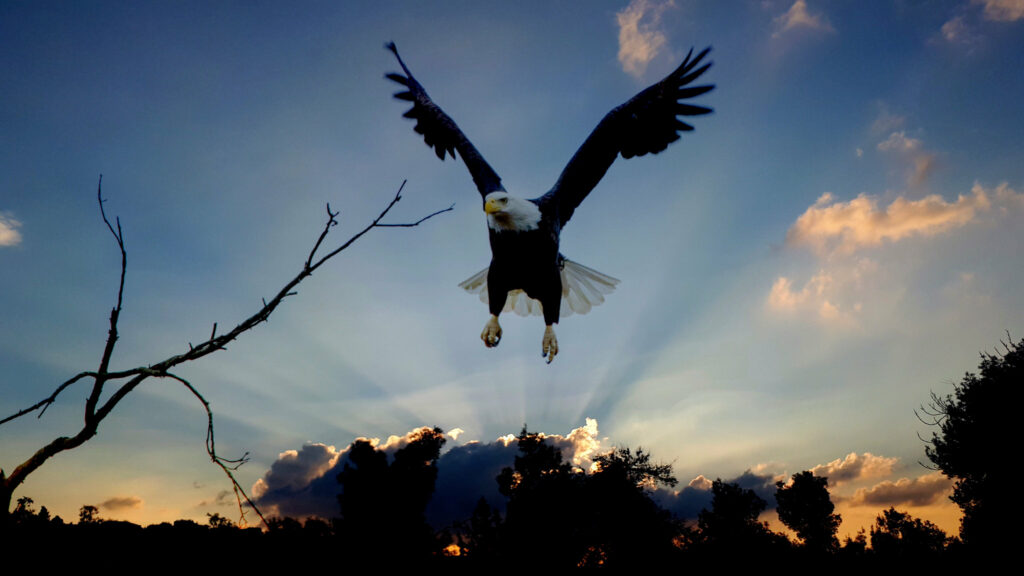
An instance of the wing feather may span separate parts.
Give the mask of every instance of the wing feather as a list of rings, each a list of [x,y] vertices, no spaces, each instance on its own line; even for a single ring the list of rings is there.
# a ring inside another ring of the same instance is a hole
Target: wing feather
[[[399,55],[394,42],[386,43],[386,48],[393,52],[405,74],[386,73],[384,77],[403,86],[407,89],[395,93],[394,97],[399,100],[411,102],[414,106],[403,114],[403,117],[415,120],[414,131],[422,135],[427,145],[433,149],[437,157],[443,161],[447,155],[456,158],[456,151],[461,155],[481,195],[485,196],[491,192],[503,190],[500,178],[450,117],[432,101],[422,86],[413,76]]]

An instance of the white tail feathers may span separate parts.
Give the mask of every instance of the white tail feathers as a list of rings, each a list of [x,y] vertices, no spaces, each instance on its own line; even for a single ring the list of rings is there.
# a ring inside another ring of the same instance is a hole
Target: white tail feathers
[[[590,311],[592,307],[604,303],[604,295],[612,293],[620,280],[564,258],[561,271],[562,291],[562,300],[560,308],[560,317],[566,317],[575,313],[584,314]],[[520,316],[543,315],[543,310],[540,302],[527,296],[523,290],[513,290],[508,293],[503,312],[514,312]],[[477,294],[483,303],[488,304],[487,277],[489,268],[485,268],[458,285],[468,292]]]

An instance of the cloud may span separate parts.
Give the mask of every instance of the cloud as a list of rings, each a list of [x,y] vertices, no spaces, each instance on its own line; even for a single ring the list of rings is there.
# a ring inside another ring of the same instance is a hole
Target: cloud
[[[802,282],[785,275],[777,275],[765,300],[765,309],[772,314],[813,318],[826,326],[858,328],[865,318],[880,318],[877,314],[868,316],[868,300],[873,311],[897,305],[904,290],[898,285],[885,286],[886,280],[895,274],[881,253],[871,258],[857,252],[914,237],[923,238],[939,235],[981,220],[1016,219],[1024,212],[1024,194],[1017,192],[1004,182],[993,188],[986,188],[977,182],[972,186],[970,194],[948,202],[936,194],[915,200],[898,197],[885,207],[875,197],[861,195],[847,202],[836,201],[832,194],[825,193],[797,219],[786,235],[787,245],[808,247],[822,259],[822,266],[810,279]],[[914,141],[903,136],[891,139],[891,147],[915,148]],[[959,288],[963,289],[971,286],[960,282]]]
[[[137,509],[143,507],[143,500],[136,496],[123,496],[119,497],[113,497],[97,505],[101,508],[112,511],[119,511],[129,509]]]
[[[266,473],[253,486],[252,495],[255,502],[266,514],[299,517],[318,516],[327,518],[337,516],[339,512],[337,497],[340,488],[336,478],[348,461],[349,446],[342,450],[320,443],[310,443],[299,449],[282,452]],[[437,463],[438,473],[434,496],[427,508],[427,518],[434,526],[443,526],[469,517],[480,497],[484,497],[493,506],[503,508],[504,500],[498,492],[496,478],[504,467],[512,466],[518,451],[517,436],[510,434],[488,443],[474,441],[452,448],[441,455]],[[595,456],[606,451],[598,437],[597,420],[587,418],[585,425],[570,431],[567,435],[541,434],[548,442],[562,451],[564,460],[581,469],[590,470]],[[385,443],[377,439],[358,438],[368,441],[378,449],[392,454],[403,447],[423,428],[419,428],[401,436],[390,436]]]
[[[779,276],[773,284],[766,302],[767,309],[775,313],[809,315],[826,324],[850,324],[863,309],[863,305],[859,297],[860,290],[871,281],[877,270],[877,262],[867,258],[861,258],[844,266],[834,266],[829,270],[822,269],[809,280],[799,289],[794,288],[793,281],[786,276]]]
[[[797,219],[786,235],[786,243],[791,246],[806,246],[823,255],[831,253],[850,254],[862,248],[879,246],[885,242],[896,242],[907,238],[932,236],[964,226],[976,218],[978,213],[991,209],[991,194],[986,192],[982,186],[975,184],[968,196],[960,195],[955,202],[948,202],[938,195],[930,195],[915,201],[899,196],[886,207],[879,207],[878,199],[863,194],[847,202],[837,202],[831,193],[825,193]],[[1003,201],[1015,204],[1017,195],[1009,191]]]
[[[619,31],[619,49],[618,58],[625,72],[637,77],[643,75],[647,66],[657,55],[667,41],[664,33],[660,28],[660,20],[663,12],[674,5],[673,1],[659,2],[652,0],[632,0],[629,5],[616,15]]]
[[[464,433],[464,430],[460,428],[453,428],[447,432],[447,436],[453,440],[457,440],[460,435]]]
[[[710,508],[713,497],[711,490],[713,482],[701,474],[689,482],[687,486],[679,490],[659,488],[652,492],[652,499],[660,506],[680,519],[695,519],[702,510]],[[735,478],[724,480],[725,483],[733,483],[750,490],[767,502],[767,509],[774,509],[776,505],[775,500],[776,482],[785,479],[784,475],[769,473],[762,464],[747,470]]]
[[[998,212],[1002,215],[1024,211],[1024,192],[1018,193],[1011,188],[1007,182],[1003,182],[998,185],[995,190],[991,193],[994,198],[994,203],[997,208]],[[973,188],[984,190],[980,184],[975,183]]]
[[[912,479],[904,477],[896,481],[886,480],[871,487],[857,490],[847,503],[852,506],[924,506],[934,503],[947,495],[952,488],[954,482],[939,472],[935,472]]]
[[[943,39],[948,42],[957,43],[969,43],[973,41],[973,36],[970,31],[963,16],[957,16],[944,23],[940,30]]]
[[[790,311],[803,310],[809,308],[816,310],[819,316],[824,320],[834,319],[837,315],[838,311],[834,304],[828,299],[827,292],[832,283],[832,278],[823,270],[812,278],[798,291],[793,289],[792,282],[789,278],[780,276],[773,285],[768,298],[768,307],[773,310],[780,311]]]
[[[983,4],[985,17],[990,20],[1009,22],[1024,19],[1024,0],[971,0],[975,4]]]
[[[834,29],[825,17],[821,14],[811,14],[807,8],[807,4],[805,0],[796,0],[788,10],[774,19],[776,29],[773,34],[773,38],[778,38],[789,31],[801,29],[816,30],[826,32],[834,32]]]
[[[828,478],[829,484],[833,486],[858,480],[884,476],[890,474],[899,458],[889,458],[866,453],[859,455],[855,453],[851,453],[842,459],[837,459],[827,463],[813,467],[810,471],[816,476]]]
[[[878,150],[885,151],[913,151],[921,148],[921,140],[906,137],[905,132],[893,132],[885,141],[881,142],[877,145]]]
[[[709,479],[702,475],[698,475],[698,476],[689,482],[687,486],[694,489],[710,491],[713,485],[713,481]]]
[[[272,490],[280,490],[287,489],[296,490],[301,489],[309,485],[311,481],[323,475],[325,471],[336,465],[342,453],[337,451],[334,446],[330,446],[320,443],[304,445],[300,450],[289,450],[282,452],[263,478],[259,479],[253,487],[252,492],[256,498],[260,498]]]
[[[905,117],[891,112],[888,106],[884,102],[878,101],[876,105],[878,109],[878,114],[871,126],[871,133],[878,135],[891,131],[893,131],[903,126],[905,122]]]
[[[226,490],[222,490],[218,492],[213,500],[201,500],[196,506],[197,508],[202,509],[212,507],[237,506],[237,501],[233,491]]]
[[[4,212],[0,212],[0,247],[15,246],[21,242],[22,237],[17,228],[21,227],[21,222],[14,219],[12,214]]]
[[[921,140],[907,137],[903,131],[892,133],[888,138],[877,145],[879,151],[896,153],[908,163],[909,169],[907,179],[908,185],[913,188],[919,187],[924,184],[934,169],[935,165],[935,155],[923,149],[923,145]]]

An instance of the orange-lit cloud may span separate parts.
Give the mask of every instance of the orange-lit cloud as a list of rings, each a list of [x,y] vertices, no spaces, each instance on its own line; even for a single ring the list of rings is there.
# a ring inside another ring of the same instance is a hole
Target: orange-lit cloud
[[[938,471],[912,479],[904,477],[894,481],[886,480],[871,487],[857,490],[847,502],[852,506],[874,506],[878,507],[899,506],[925,506],[935,503],[949,494],[952,489],[953,484],[951,480]]]
[[[17,230],[22,224],[13,218],[13,214],[0,212],[0,247],[19,245],[22,239],[21,233]]]
[[[801,215],[787,233],[786,240],[790,246],[807,246],[821,254],[835,253],[850,254],[862,248],[877,246],[887,241],[894,242],[916,236],[931,236],[964,226],[975,218],[978,213],[991,208],[990,195],[977,183],[968,196],[961,195],[955,202],[948,202],[938,195],[930,195],[915,201],[899,196],[887,206],[880,208],[878,199],[863,194],[847,202],[837,201],[831,193],[825,193]]]
[[[772,37],[777,38],[789,31],[800,29],[818,30],[828,32],[834,32],[834,29],[823,14],[813,14],[808,11],[806,0],[796,0],[787,11],[774,19],[776,29]]]
[[[961,195],[954,201],[947,201],[936,194],[913,200],[901,196],[884,205],[875,197],[863,195],[846,202],[838,201],[829,193],[824,194],[800,216],[787,232],[786,241],[789,246],[806,247],[818,255],[822,261],[821,267],[810,279],[801,281],[782,275],[776,276],[765,301],[765,309],[774,314],[812,318],[826,325],[853,327],[862,325],[861,318],[887,301],[891,304],[901,291],[901,286],[881,287],[887,276],[892,275],[882,254],[868,258],[857,252],[915,238],[926,238],[949,232],[983,219],[996,222],[1017,218],[1024,212],[1024,194],[1017,192],[1004,182],[992,189],[975,182],[969,195]],[[919,145],[912,139],[901,135],[890,139],[890,146],[913,150]],[[961,276],[958,288],[969,287],[973,276]]]
[[[975,4],[983,4],[985,17],[990,20],[1009,22],[1024,19],[1024,0],[971,0]]]
[[[619,47],[618,58],[625,72],[638,77],[644,73],[648,64],[653,60],[666,43],[665,33],[660,29],[661,14],[667,9],[674,6],[673,1],[659,2],[652,0],[632,0],[629,5],[616,15],[617,23],[619,27]]]
[[[891,473],[898,459],[874,455],[870,453],[864,453],[860,455],[856,453],[851,453],[842,459],[837,459],[827,463],[813,467],[810,471],[816,476],[827,477],[830,485],[834,486],[858,480],[885,476]]]
[[[134,509],[140,509],[143,505],[143,500],[136,496],[122,496],[120,497],[113,497],[99,504],[98,507],[111,511],[120,511]]]
[[[830,271],[822,269],[797,289],[790,278],[783,276],[778,277],[771,288],[766,303],[768,310],[780,314],[798,314],[802,316],[809,316],[828,324],[839,324],[853,322],[863,309],[860,292],[877,270],[877,265],[872,259],[861,258],[844,266],[833,266]]]
[[[713,485],[713,481],[707,478],[703,475],[699,475],[689,482],[687,486],[690,488],[707,491],[711,489]]]
[[[598,436],[597,419],[585,418],[585,426],[572,430],[566,438],[572,444],[572,454],[569,458],[573,465],[586,470],[592,470],[593,458],[602,452],[601,442]]]

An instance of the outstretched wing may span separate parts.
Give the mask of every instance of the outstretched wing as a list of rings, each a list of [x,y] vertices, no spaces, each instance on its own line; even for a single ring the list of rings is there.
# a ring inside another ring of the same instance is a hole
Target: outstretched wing
[[[697,67],[710,51],[710,46],[692,59],[692,48],[682,64],[664,79],[641,92],[624,104],[614,109],[606,115],[570,160],[552,189],[539,200],[543,203],[556,202],[562,226],[568,221],[576,208],[598,183],[619,154],[626,159],[651,153],[657,154],[679,138],[679,131],[693,131],[693,126],[678,119],[677,116],[692,116],[710,113],[710,108],[679,102],[703,94],[713,89],[715,85],[687,86],[711,66],[710,62]]]
[[[480,193],[484,196],[495,191],[504,190],[501,184],[500,178],[488,164],[451,118],[432,101],[422,86],[413,76],[400,57],[394,42],[389,42],[385,47],[393,52],[405,74],[387,73],[385,77],[404,86],[406,90],[393,94],[396,99],[412,102],[413,107],[402,115],[417,121],[414,130],[423,136],[426,144],[432,148],[439,159],[444,160],[447,153],[454,159],[456,150],[461,155]]]

